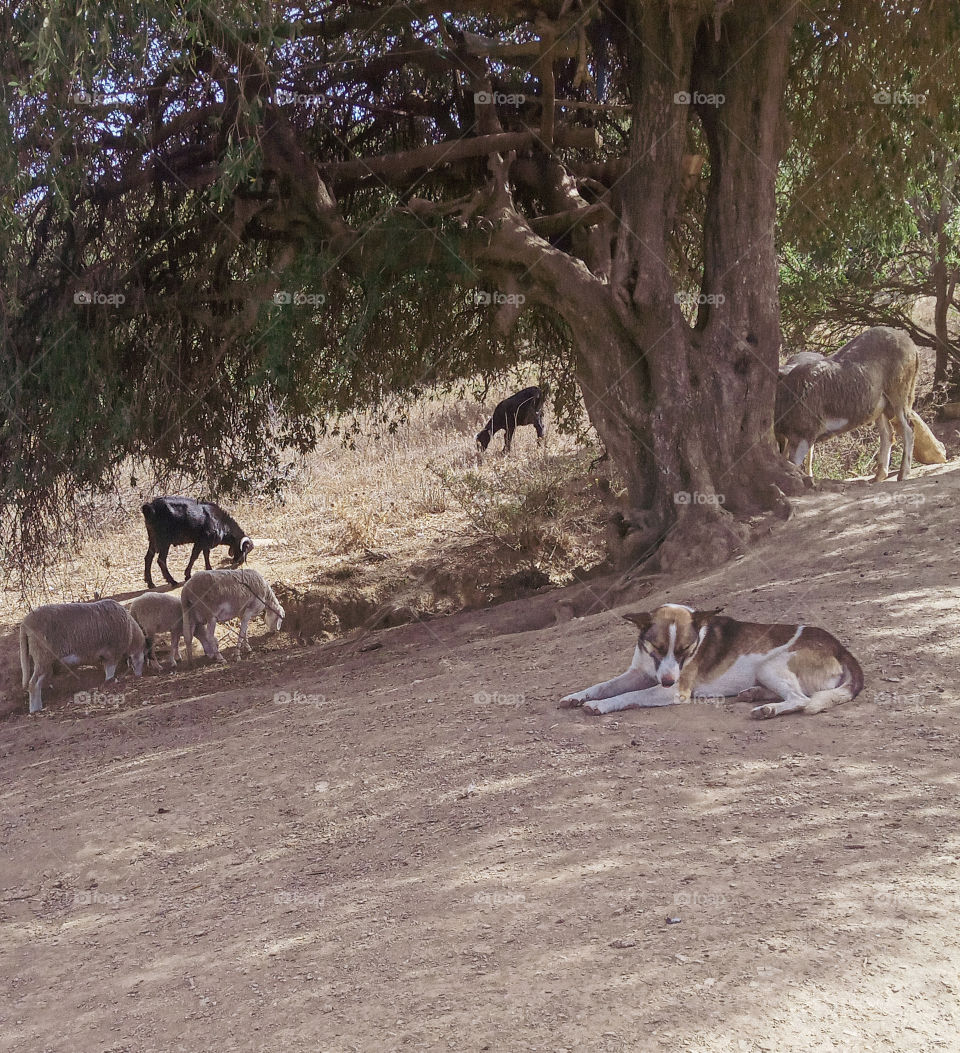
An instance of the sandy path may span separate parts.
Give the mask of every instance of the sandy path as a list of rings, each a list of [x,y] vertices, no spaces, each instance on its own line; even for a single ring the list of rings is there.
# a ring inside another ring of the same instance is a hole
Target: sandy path
[[[632,605],[644,608],[665,598],[725,608],[733,616],[822,624],[846,641],[867,670],[867,687],[858,701],[826,715],[753,723],[744,704],[701,704],[597,719],[554,708],[560,694],[622,671],[632,646],[632,631],[614,611],[535,632],[501,635],[498,627],[515,621],[516,605],[385,631],[378,649],[360,654],[343,643],[296,649],[272,640],[241,664],[125,681],[88,716],[53,693],[39,720],[20,711],[0,726],[0,964],[7,995],[0,1002],[0,1050],[515,1050],[852,1051],[960,1050],[960,834],[958,645],[960,582],[956,517],[960,472],[950,471],[878,490],[858,486],[805,499],[793,519],[746,558]]]

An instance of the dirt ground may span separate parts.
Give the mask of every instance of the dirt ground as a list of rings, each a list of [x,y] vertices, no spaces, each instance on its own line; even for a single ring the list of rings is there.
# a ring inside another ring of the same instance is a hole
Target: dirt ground
[[[30,718],[24,703],[0,725],[0,971],[0,1049],[29,1051],[388,1050],[919,1051],[960,1049],[960,832],[958,644],[960,470],[953,463],[904,484],[847,484],[802,498],[792,519],[743,558],[688,581],[654,581],[634,604],[528,632],[523,601],[310,647],[261,636],[245,661],[99,685],[95,669],[82,673],[86,701],[51,692],[42,715]],[[697,704],[597,718],[555,707],[561,695],[623,671],[633,648],[633,631],[618,615],[668,600],[725,608],[733,617],[818,624],[836,633],[862,661],[868,684],[857,701],[823,715],[751,722],[746,703]]]

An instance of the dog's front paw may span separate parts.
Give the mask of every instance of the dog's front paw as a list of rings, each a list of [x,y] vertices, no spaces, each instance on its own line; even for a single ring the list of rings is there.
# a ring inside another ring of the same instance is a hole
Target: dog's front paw
[[[754,707],[750,712],[751,717],[755,719],[768,719],[777,716],[778,711],[775,703]]]
[[[582,692],[573,693],[563,697],[558,704],[558,708],[564,709],[569,708],[578,708],[583,706],[585,702],[585,698]]]

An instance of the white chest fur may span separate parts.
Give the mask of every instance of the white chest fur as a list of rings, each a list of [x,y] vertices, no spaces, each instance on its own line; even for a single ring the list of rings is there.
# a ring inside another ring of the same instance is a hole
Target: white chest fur
[[[638,670],[648,675],[653,679],[656,679],[657,670],[656,663],[652,657],[638,645],[636,645],[634,654],[628,670]]]

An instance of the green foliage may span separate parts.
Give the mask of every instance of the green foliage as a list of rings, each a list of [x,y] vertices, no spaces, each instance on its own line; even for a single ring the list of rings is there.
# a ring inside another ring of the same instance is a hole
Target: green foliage
[[[798,24],[788,99],[793,136],[778,177],[782,323],[787,350],[836,343],[837,339],[875,323],[908,327],[916,338],[932,342],[933,334],[913,330],[910,315],[916,297],[936,294],[933,265],[938,258],[955,274],[960,260],[957,237],[960,211],[952,166],[960,151],[960,118],[955,63],[947,60],[960,47],[960,17],[954,4],[923,6],[880,4],[822,4],[819,18]]]

